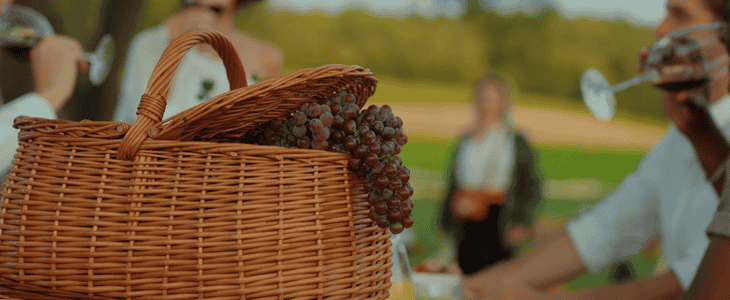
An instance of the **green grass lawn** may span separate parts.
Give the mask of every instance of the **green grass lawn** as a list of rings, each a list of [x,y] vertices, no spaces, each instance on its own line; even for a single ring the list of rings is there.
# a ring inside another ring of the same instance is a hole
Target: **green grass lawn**
[[[609,188],[583,199],[566,199],[546,197],[537,212],[538,218],[571,219],[577,217],[579,213],[593,205],[618,186],[625,176],[636,169],[645,152],[640,150],[617,151],[575,146],[559,146],[539,145],[535,147],[543,180],[559,181],[580,178],[589,178],[605,183]],[[453,141],[432,139],[412,136],[401,154],[404,164],[414,169],[412,180],[416,189],[428,189],[427,193],[417,193],[416,204],[413,215],[415,221],[414,230],[417,239],[426,246],[422,253],[413,253],[410,264],[415,265],[435,254],[440,246],[440,239],[436,222],[446,177],[445,171]],[[585,274],[568,283],[570,288],[583,288],[604,286],[610,284],[607,276],[610,270],[608,268],[599,274]],[[643,254],[638,254],[632,260],[640,277],[650,275],[657,259],[647,257]],[[521,252],[529,251],[530,243]],[[422,179],[423,175],[432,177],[427,180]]]

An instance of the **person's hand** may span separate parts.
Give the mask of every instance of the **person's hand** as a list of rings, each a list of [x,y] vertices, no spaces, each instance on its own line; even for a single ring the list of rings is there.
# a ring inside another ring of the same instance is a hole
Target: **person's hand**
[[[515,225],[506,230],[506,240],[509,245],[513,247],[517,247],[526,241],[530,235],[530,230],[522,225]]]
[[[88,68],[88,64],[83,57],[83,48],[77,41],[67,36],[55,35],[51,35],[41,39],[37,45],[30,50],[30,60],[31,68],[34,80],[34,92],[46,99],[52,106],[57,113],[62,107],[71,96],[75,86],[79,69],[85,73]]]
[[[502,263],[483,271],[470,275],[465,275],[461,278],[462,294],[462,298],[466,300],[471,299],[500,299],[498,296],[501,289],[502,280],[507,277],[508,273],[505,263]]]

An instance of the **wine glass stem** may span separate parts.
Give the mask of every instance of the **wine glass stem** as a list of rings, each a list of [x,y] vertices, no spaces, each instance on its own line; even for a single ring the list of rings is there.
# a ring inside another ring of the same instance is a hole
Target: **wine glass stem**
[[[618,92],[638,84],[646,82],[650,80],[650,76],[649,75],[645,73],[625,81],[617,84],[611,87],[611,91],[614,93]]]

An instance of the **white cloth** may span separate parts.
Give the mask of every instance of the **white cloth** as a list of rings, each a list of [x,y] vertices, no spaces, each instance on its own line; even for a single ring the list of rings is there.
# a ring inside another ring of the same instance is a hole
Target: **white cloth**
[[[166,48],[170,43],[170,36],[168,27],[164,23],[160,25],[141,32],[134,37],[130,43],[125,63],[119,99],[114,114],[114,120],[133,124],[137,118],[136,112],[142,95],[146,88],[153,71]],[[230,87],[225,67],[223,63],[201,54],[191,49],[184,57],[175,74],[174,80],[163,118],[165,119],[230,90]],[[248,83],[253,85],[253,80],[249,79]]]
[[[479,190],[486,189],[496,189],[507,190],[513,170],[515,158],[514,147],[514,131],[507,127],[501,126],[497,127],[493,127],[487,136],[481,140],[477,140],[472,137],[468,137],[464,139],[458,153],[455,173],[458,186]]]
[[[19,130],[13,128],[14,119],[19,116],[24,115],[26,116],[50,119],[56,119],[57,117],[53,108],[47,100],[35,93],[30,93],[22,96],[5,105],[0,106],[0,174],[6,174],[12,165],[13,159],[18,147],[18,136]]]
[[[664,137],[642,161],[637,170],[626,177],[618,189],[594,207],[569,224],[567,228],[574,244],[588,270],[595,273],[607,266],[627,259],[641,250],[648,241],[661,236],[663,257],[667,265],[674,273],[685,290],[690,286],[709,242],[705,231],[718,205],[718,197],[706,177],[696,153],[689,140],[672,125]],[[726,96],[711,106],[712,116],[727,138],[730,132],[730,96]]]

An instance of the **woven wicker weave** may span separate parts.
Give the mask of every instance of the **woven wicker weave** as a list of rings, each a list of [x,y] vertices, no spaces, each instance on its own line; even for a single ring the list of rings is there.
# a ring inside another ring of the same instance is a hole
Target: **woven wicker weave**
[[[362,180],[347,169],[348,154],[233,143],[228,141],[261,123],[294,111],[305,101],[320,101],[342,88],[358,95],[358,104],[363,105],[377,82],[368,71],[356,66],[330,65],[298,72],[245,87],[245,73],[229,41],[214,31],[198,31],[181,36],[168,47],[155,69],[140,106],[138,121],[132,126],[116,122],[71,121],[16,117],[15,127],[21,129],[15,162],[3,187],[0,208],[0,295],[25,299],[386,299],[390,282],[390,235],[370,222]],[[186,51],[199,43],[208,43],[218,51],[226,66],[232,90],[164,121],[160,121],[175,70]]]

